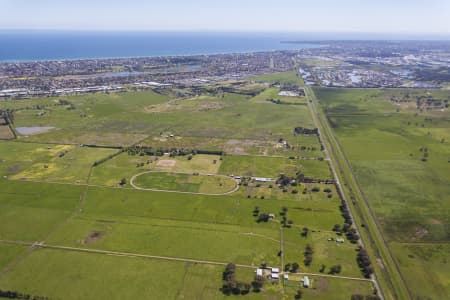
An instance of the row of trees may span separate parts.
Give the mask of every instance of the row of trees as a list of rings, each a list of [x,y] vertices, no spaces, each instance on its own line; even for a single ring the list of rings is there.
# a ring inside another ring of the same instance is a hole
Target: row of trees
[[[305,266],[310,266],[312,262],[312,258],[313,250],[311,246],[311,245],[308,244],[306,247],[304,254],[305,257],[304,262]]]
[[[222,151],[210,150],[206,150],[198,149],[196,150],[180,148],[181,149],[175,148],[162,148],[154,149],[153,147],[141,146],[135,146],[125,149],[129,155],[138,155],[142,156],[146,155],[151,156],[163,156],[166,152],[172,157],[179,156],[194,155],[198,154],[215,155],[222,155],[225,153]]]
[[[296,273],[298,270],[300,266],[298,266],[300,265],[296,262],[292,263],[289,263],[285,264],[284,271],[287,272]]]
[[[18,299],[37,300],[50,300],[50,298],[42,296],[34,296],[29,294],[25,294],[15,291],[6,291],[0,290],[0,298],[14,299]]]
[[[334,224],[333,231],[342,234],[344,233],[349,241],[352,243],[357,243],[360,238],[356,230],[352,225],[353,225],[353,221],[346,203],[344,200],[341,200],[341,204],[340,207],[341,213],[344,219],[344,223],[342,227],[338,224]]]
[[[371,261],[366,250],[364,248],[360,247],[358,251],[357,260],[358,265],[361,269],[363,273],[366,278],[370,278],[374,271],[372,266],[371,265]]]
[[[310,129],[301,127],[297,127],[295,128],[294,129],[294,134],[298,135],[302,134],[311,135],[319,135],[319,131],[318,128]]]
[[[264,283],[264,278],[261,276],[255,276],[255,280],[251,282],[251,284],[239,281],[236,280],[236,266],[232,263],[228,263],[226,266],[224,271],[222,275],[223,284],[221,290],[223,294],[228,295],[244,295],[248,294],[252,289],[254,293],[255,292],[260,292],[263,287]]]
[[[5,124],[5,125],[12,124],[13,124],[15,119],[14,115],[14,111],[12,109],[8,109],[4,110],[0,109],[0,119],[3,119]]]
[[[351,296],[351,300],[381,300],[381,298],[377,295],[366,295],[366,296],[358,294],[354,294]]]
[[[288,208],[283,206],[282,209],[282,211],[278,214],[280,214],[282,219],[281,220],[281,224],[284,226],[282,227],[290,228],[292,226],[293,222],[292,220],[287,220],[287,216]]]

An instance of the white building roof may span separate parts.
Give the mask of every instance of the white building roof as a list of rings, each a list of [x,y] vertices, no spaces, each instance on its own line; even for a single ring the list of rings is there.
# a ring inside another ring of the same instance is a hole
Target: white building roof
[[[277,273],[272,273],[271,275],[272,279],[279,279],[279,274]]]
[[[258,268],[256,271],[256,275],[259,276],[263,276],[263,270]]]
[[[309,287],[310,285],[310,281],[308,277],[309,276],[304,276],[303,281],[303,286],[305,287]]]
[[[279,273],[279,268],[271,268],[271,272],[274,273]]]

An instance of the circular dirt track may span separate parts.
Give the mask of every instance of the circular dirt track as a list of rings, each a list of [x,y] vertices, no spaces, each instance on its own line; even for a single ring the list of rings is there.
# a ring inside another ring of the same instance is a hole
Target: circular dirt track
[[[149,191],[163,192],[174,193],[191,194],[202,195],[211,195],[216,196],[223,195],[227,195],[231,194],[235,192],[239,189],[239,180],[230,177],[225,175],[211,174],[207,174],[197,173],[197,175],[202,176],[209,176],[220,177],[234,180],[235,184],[234,188],[232,190],[221,193],[210,193],[194,192],[184,191],[172,190],[152,188],[146,188],[138,186],[134,182],[139,176],[152,173],[178,174],[181,174],[195,176],[189,173],[175,172],[155,171],[146,171],[133,175],[130,180],[130,185],[134,188],[138,190]]]

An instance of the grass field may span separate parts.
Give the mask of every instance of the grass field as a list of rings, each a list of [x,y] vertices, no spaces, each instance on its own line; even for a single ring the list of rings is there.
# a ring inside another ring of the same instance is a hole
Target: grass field
[[[221,163],[220,156],[216,155],[193,155],[191,160],[186,156],[171,157],[167,156],[159,157],[134,155],[130,155],[123,153],[93,168],[92,175],[90,179],[90,183],[98,185],[114,186],[118,186],[121,179],[124,178],[129,182],[132,176],[147,171],[154,171],[173,172],[186,173],[217,174]]]
[[[181,93],[165,91],[163,95],[152,91],[68,96],[61,101],[57,98],[31,99],[1,102],[0,109],[14,109],[15,127],[52,126],[53,130],[28,136],[19,135],[17,141],[0,141],[0,218],[0,288],[55,299],[223,299],[233,298],[264,299],[293,299],[300,282],[266,281],[263,291],[245,296],[226,296],[220,291],[224,264],[231,262],[239,264],[237,278],[249,283],[254,279],[255,269],[263,263],[283,269],[283,262],[302,261],[305,244],[311,243],[315,249],[313,264],[300,270],[316,273],[314,288],[305,291],[305,295],[321,298],[339,295],[336,299],[348,299],[354,291],[369,294],[373,283],[363,280],[356,263],[355,247],[346,240],[342,245],[326,240],[336,234],[331,231],[334,225],[344,223],[339,209],[340,201],[334,185],[297,183],[281,188],[272,181],[261,183],[251,180],[234,191],[237,182],[228,175],[276,178],[282,173],[293,176],[298,172],[315,179],[331,179],[329,164],[324,158],[318,135],[293,134],[296,127],[314,128],[313,120],[304,97],[278,97],[279,87],[269,87],[271,83],[302,85],[294,71],[256,78],[264,84],[247,83],[233,88],[233,93],[188,93],[182,98],[173,95]],[[342,275],[353,279],[324,277],[318,270],[322,264],[329,266],[338,263],[343,265]],[[278,98],[290,104],[276,104],[265,100],[269,97]],[[151,147],[152,151],[166,153],[143,153],[137,146]],[[305,226],[311,231],[307,239],[300,235]],[[283,211],[287,211],[288,226],[282,226]],[[261,214],[271,214],[270,220],[258,221]],[[204,154],[209,150],[224,151],[208,155]],[[175,155],[179,150],[186,151],[188,155]]]
[[[14,142],[6,142],[0,144],[0,174],[8,175],[10,179],[31,180],[38,180],[76,183],[85,182],[89,173],[89,169],[95,162],[118,151],[113,149],[92,148],[66,145],[54,145],[34,144]]]
[[[0,184],[2,195],[0,199],[0,216],[3,222],[0,228],[0,239],[24,240],[33,241],[43,239],[56,226],[68,218],[78,205],[81,188],[76,186],[50,185],[37,183],[12,181],[1,179]]]
[[[410,99],[414,104],[416,97],[429,96],[439,99],[446,100],[449,96],[441,91],[407,90],[371,90],[317,89],[316,93],[341,144],[363,191],[376,215],[377,220],[397,260],[403,275],[414,297],[426,297],[439,300],[442,294],[450,292],[448,282],[441,274],[441,267],[433,263],[429,265],[419,255],[406,267],[405,254],[410,250],[399,246],[396,242],[428,242],[431,250],[439,247],[439,243],[449,241],[449,206],[445,200],[450,192],[450,176],[448,160],[450,156],[450,148],[447,137],[450,130],[449,111],[444,109],[435,110],[431,109],[421,110],[404,103],[393,103],[392,99]],[[426,264],[428,275],[423,290],[412,277],[421,272]]]
[[[134,182],[133,182],[136,187],[143,189],[163,190],[170,191],[175,191],[196,193],[215,194],[223,194],[232,191],[236,186],[236,182],[231,178],[223,176],[197,175],[182,173],[151,172],[150,172],[136,176]]]
[[[165,96],[150,92],[126,93],[107,95],[99,94],[71,97],[67,98],[76,108],[69,110],[64,106],[48,106],[48,112],[41,116],[34,111],[26,110],[18,111],[15,116],[15,126],[52,126],[60,129],[25,138],[30,141],[43,142],[90,144],[125,144],[135,142],[146,135],[153,137],[159,137],[160,133],[169,131],[177,136],[189,137],[252,139],[261,140],[270,139],[272,135],[277,136],[288,136],[296,126],[311,127],[312,123],[308,110],[305,106],[278,105],[270,103],[254,103],[247,101],[250,96],[235,94],[226,94],[222,97],[211,95],[206,95],[190,99],[169,99]],[[33,102],[37,100],[23,100],[22,105]]]
[[[280,83],[284,84],[303,85],[303,81],[301,77],[294,71],[287,71],[289,72],[284,72],[268,74],[255,77],[249,79],[258,82]]]

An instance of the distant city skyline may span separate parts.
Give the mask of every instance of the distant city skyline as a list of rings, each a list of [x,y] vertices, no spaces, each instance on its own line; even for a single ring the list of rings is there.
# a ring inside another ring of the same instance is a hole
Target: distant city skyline
[[[203,0],[183,1],[179,0],[147,1],[129,0],[125,1],[111,0],[79,0],[75,1],[49,0],[0,0],[0,29],[33,29],[70,30],[111,30],[174,31],[235,31],[280,32],[355,32],[398,34],[427,34],[450,35],[450,0],[430,0],[426,1],[414,0],[380,0],[376,1],[352,0],[319,0],[312,2],[293,0],[270,1],[260,0],[233,0],[221,1]]]

